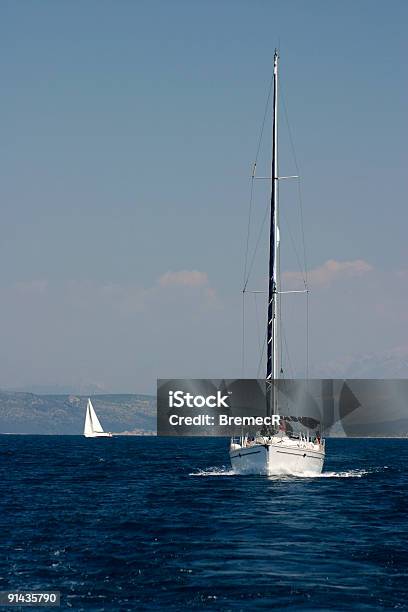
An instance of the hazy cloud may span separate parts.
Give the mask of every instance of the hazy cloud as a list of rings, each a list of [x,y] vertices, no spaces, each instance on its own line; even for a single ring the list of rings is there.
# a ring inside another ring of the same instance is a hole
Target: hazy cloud
[[[318,364],[312,372],[312,376],[334,378],[349,378],[374,379],[378,378],[397,379],[406,379],[408,376],[408,345],[402,345],[385,350],[381,350],[368,353],[361,353],[349,355],[344,355],[336,359],[323,363]]]
[[[373,269],[369,263],[361,259],[350,261],[337,261],[332,259],[327,261],[322,265],[308,271],[308,280],[311,287],[316,286],[322,286],[327,285],[335,281],[363,275],[369,272]],[[290,271],[283,274],[284,279],[290,284],[302,282],[303,277],[300,272],[292,272]]]
[[[201,295],[200,305],[204,306],[215,298],[215,291],[210,285],[207,273],[194,270],[182,270],[180,271],[169,271],[159,277],[155,283],[147,287],[130,284],[108,283],[103,284],[72,281],[63,285],[60,289],[66,295],[65,299],[74,306],[83,309],[94,309],[95,302],[100,307],[107,307],[122,315],[130,315],[155,308],[170,299],[174,303],[178,303],[180,308],[184,306],[188,307],[190,299],[197,300],[197,295]],[[180,288],[186,288],[188,293],[179,291]]]
[[[33,280],[29,281],[24,281],[15,283],[14,288],[17,292],[28,294],[44,294],[48,287],[48,282],[45,280]]]
[[[174,272],[170,271],[167,272],[159,278],[159,285],[164,287],[169,286],[184,286],[195,287],[204,286],[208,285],[208,277],[207,273],[194,270],[183,270]]]
[[[69,281],[49,282],[37,280],[0,286],[1,311],[0,330],[2,341],[0,355],[0,386],[22,387],[31,384],[65,385],[71,381],[72,388],[81,389],[84,382],[95,381],[107,390],[149,392],[155,389],[155,377],[233,377],[241,375],[242,306],[240,293],[224,292],[215,297],[208,273],[196,270],[166,271],[144,286],[122,282]],[[314,376],[336,375],[349,377],[390,376],[406,376],[408,339],[407,324],[408,284],[401,281],[406,271],[377,269],[375,275],[369,273],[372,268],[365,260],[331,261],[310,270],[309,319],[309,364]],[[306,336],[306,298],[302,296],[282,296],[282,309],[285,331],[284,369],[287,375],[305,376]],[[246,303],[245,376],[255,376],[263,371],[261,357],[265,320],[265,295],[258,295]],[[300,275],[289,273],[288,277],[295,288],[302,288]]]
[[[65,386],[69,383],[72,389],[82,389],[85,382],[96,381],[99,388],[114,390],[154,391],[156,377],[199,376],[215,376],[217,372],[210,346],[216,346],[226,327],[221,300],[216,299],[206,272],[182,270],[163,274],[146,286],[127,283],[74,280],[57,282],[33,281],[15,283],[0,287],[2,314],[0,321],[0,334],[2,338],[0,353],[0,387],[24,387],[35,384]],[[216,352],[221,364],[228,359],[221,349]],[[225,343],[225,354],[230,350]]]

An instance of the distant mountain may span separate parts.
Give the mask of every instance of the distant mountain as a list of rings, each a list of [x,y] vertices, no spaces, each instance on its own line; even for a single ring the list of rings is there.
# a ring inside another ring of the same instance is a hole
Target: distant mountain
[[[313,375],[318,378],[373,379],[404,379],[408,378],[408,347],[403,346],[382,352],[348,356],[332,362],[326,363],[321,366],[314,369]]]
[[[20,392],[0,391],[0,433],[39,434],[82,434],[88,395],[82,396],[63,394],[51,394],[43,395]],[[117,433],[125,432],[150,432],[156,430],[156,397],[147,395],[129,394],[125,395],[92,395],[92,402],[105,430]]]
[[[80,395],[107,394],[108,390],[97,384],[88,382],[81,382],[81,383],[58,385],[41,385],[37,384],[14,388],[8,388],[4,391],[27,393],[39,395]]]
[[[351,433],[348,433],[349,436],[354,437],[408,437],[408,417],[390,422],[390,421],[385,422],[371,423],[369,425],[366,423],[354,424]],[[335,435],[335,432],[331,433]]]

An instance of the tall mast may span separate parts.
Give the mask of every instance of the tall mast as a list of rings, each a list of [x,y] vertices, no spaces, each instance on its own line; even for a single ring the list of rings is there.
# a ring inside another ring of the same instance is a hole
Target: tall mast
[[[269,266],[268,314],[267,325],[267,362],[266,366],[267,392],[267,404],[268,412],[275,414],[277,411],[277,406],[275,388],[272,381],[278,377],[278,355],[277,332],[278,302],[278,262],[279,240],[278,217],[278,104],[278,52],[276,49],[274,54],[273,99],[272,151],[271,170],[271,194],[270,227]]]

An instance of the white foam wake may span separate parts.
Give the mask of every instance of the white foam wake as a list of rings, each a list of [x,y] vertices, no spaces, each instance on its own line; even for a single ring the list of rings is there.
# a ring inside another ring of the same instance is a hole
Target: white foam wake
[[[318,474],[311,472],[294,473],[270,476],[269,478],[277,479],[300,478],[360,478],[370,473],[370,471],[362,469],[355,469],[341,472],[330,471]],[[238,476],[231,468],[222,467],[211,467],[204,470],[199,470],[196,472],[189,473],[189,476],[198,476],[202,477],[209,476]]]
[[[189,473],[189,476],[236,476],[235,472],[230,468],[227,468],[224,466],[220,467],[210,467],[204,470],[199,470],[196,472]]]
[[[360,478],[370,473],[368,470],[360,469],[356,469],[352,470],[340,472],[331,471],[318,474],[311,472],[296,473],[292,474],[294,477],[313,478]]]

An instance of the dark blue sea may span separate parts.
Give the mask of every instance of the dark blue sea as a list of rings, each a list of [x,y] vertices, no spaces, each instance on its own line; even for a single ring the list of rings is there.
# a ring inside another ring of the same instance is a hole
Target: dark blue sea
[[[274,478],[233,476],[228,466],[227,441],[222,439],[132,437],[92,440],[80,437],[0,436],[0,590],[60,590],[62,609],[89,610],[278,610],[359,610],[408,609],[408,440],[328,439],[327,460],[321,478]]]

